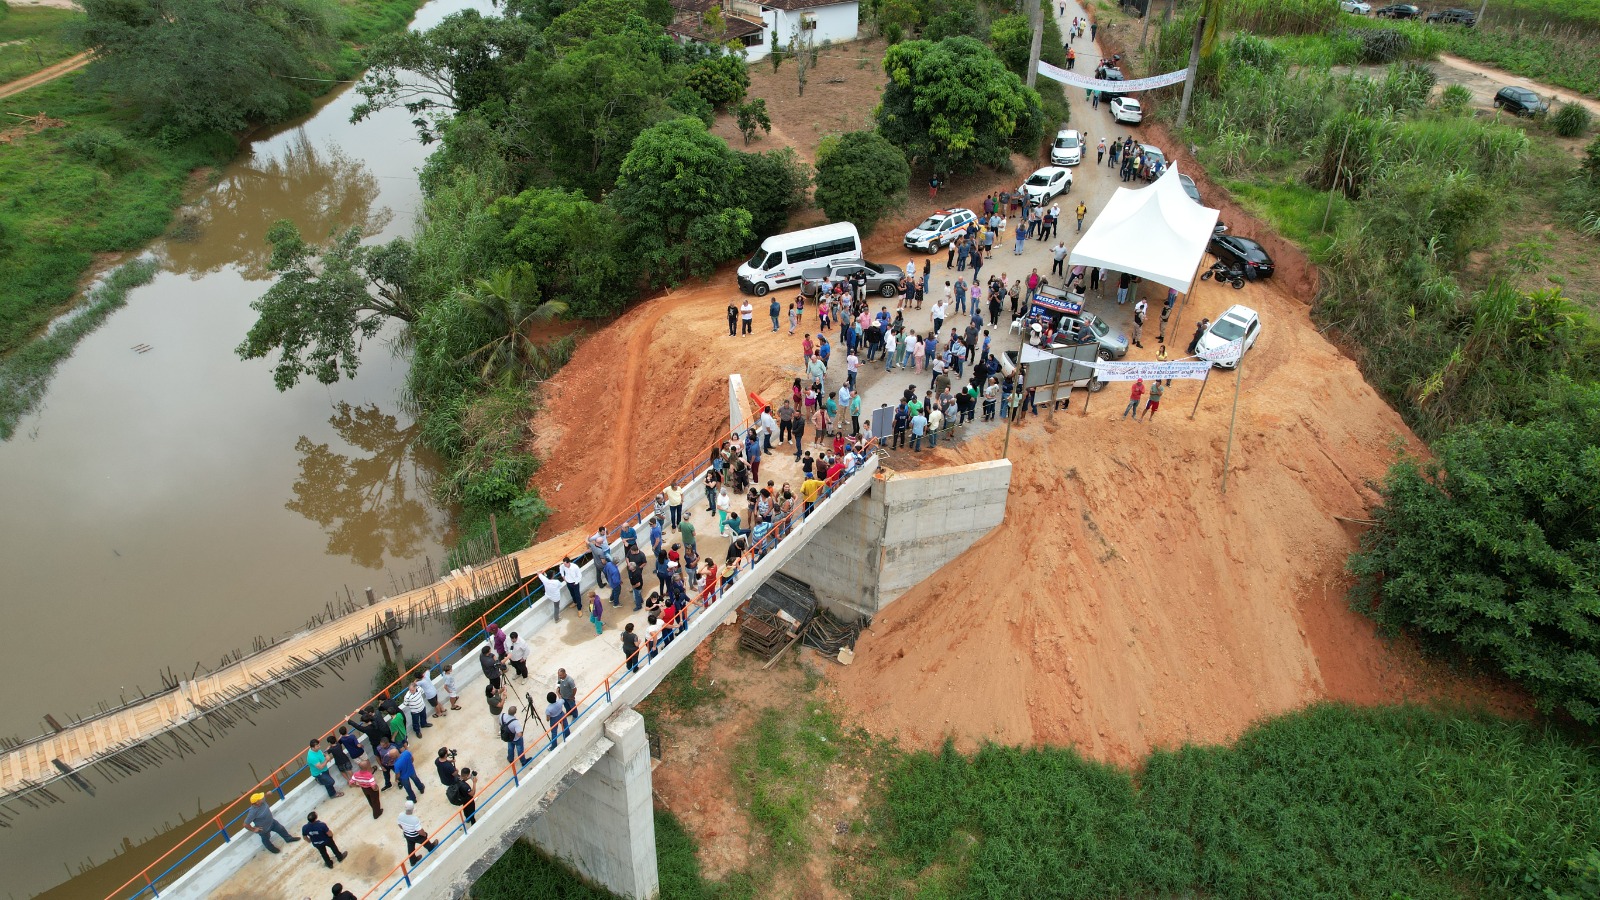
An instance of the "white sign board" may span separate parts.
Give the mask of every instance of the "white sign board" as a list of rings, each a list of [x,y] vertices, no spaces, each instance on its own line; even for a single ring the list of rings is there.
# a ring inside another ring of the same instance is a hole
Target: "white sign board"
[[[1186,69],[1146,78],[1114,81],[1083,76],[1042,61],[1038,65],[1038,75],[1075,87],[1115,93],[1130,93],[1149,90],[1183,82],[1187,74]]]
[[[1231,364],[1236,362],[1242,357],[1243,349],[1243,337],[1211,350],[1197,349],[1197,355],[1203,359],[1220,364]]]
[[[1177,380],[1204,380],[1212,364],[1208,361],[1183,360],[1166,362],[1152,361],[1124,362],[1098,361],[1092,363],[1098,379],[1104,382],[1168,379]]]

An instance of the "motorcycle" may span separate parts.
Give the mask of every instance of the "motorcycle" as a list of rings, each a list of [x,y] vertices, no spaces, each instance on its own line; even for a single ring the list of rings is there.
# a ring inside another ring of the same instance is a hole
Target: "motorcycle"
[[[1232,266],[1218,259],[1207,272],[1202,273],[1201,280],[1209,280],[1214,277],[1220,282],[1227,282],[1236,290],[1242,289],[1245,282],[1245,275],[1242,268]]]

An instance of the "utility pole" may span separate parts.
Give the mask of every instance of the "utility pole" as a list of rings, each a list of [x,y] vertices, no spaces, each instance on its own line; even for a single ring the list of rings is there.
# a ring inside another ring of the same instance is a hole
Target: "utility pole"
[[[1141,33],[1139,48],[1141,55],[1144,52],[1150,24],[1151,13],[1154,0],[1146,0],[1143,16],[1144,21]],[[1153,74],[1154,70],[1150,68],[1147,63],[1146,69]]]
[[[1030,12],[1031,37],[1030,52],[1026,83],[1029,88],[1036,87],[1039,62],[1041,49],[1043,25],[1043,8],[1045,0],[1023,0],[1031,5]]]
[[[1207,16],[1203,4],[1198,18],[1192,43],[1179,113],[1176,122],[1176,127],[1180,130],[1184,127],[1190,106],[1197,75],[1201,46]]]

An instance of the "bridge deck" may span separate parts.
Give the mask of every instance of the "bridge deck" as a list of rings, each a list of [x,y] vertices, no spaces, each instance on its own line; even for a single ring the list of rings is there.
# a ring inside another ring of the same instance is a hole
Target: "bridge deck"
[[[384,815],[374,820],[360,791],[348,788],[344,797],[330,800],[316,784],[299,787],[288,802],[273,806],[280,822],[297,837],[305,811],[313,802],[320,818],[329,824],[347,859],[330,871],[307,843],[291,844],[276,856],[260,849],[258,837],[244,832],[233,837],[235,844],[245,840],[251,851],[240,867],[222,877],[186,877],[162,896],[206,896],[221,900],[270,897],[294,898],[324,896],[336,880],[362,897],[380,884],[404,856],[405,843],[394,821],[407,799],[398,786],[382,792]],[[619,640],[623,624],[632,621],[640,634],[645,630],[645,613],[632,611],[631,595],[625,581],[621,609],[606,607],[605,633],[597,636],[589,620],[564,605],[560,619],[553,618],[543,604],[522,617],[519,630],[530,645],[529,679],[509,678],[520,714],[526,711],[525,694],[533,694],[535,714],[526,731],[529,758],[547,742],[540,720],[546,691],[554,690],[556,668],[563,667],[577,680],[580,700],[623,661]],[[455,809],[447,802],[432,765],[439,746],[458,749],[458,763],[491,777],[506,767],[505,744],[499,740],[497,722],[486,705],[480,676],[463,685],[460,711],[452,711],[409,743],[427,791],[418,797],[417,813],[435,837],[442,836]],[[716,517],[707,513],[703,492],[697,483],[685,492],[685,508],[696,528],[698,550],[721,563],[729,540],[717,534]],[[760,481],[790,482],[797,492],[802,475],[791,452],[764,456]],[[458,666],[458,679],[477,669],[475,661]],[[653,574],[646,573],[646,593],[657,584]],[[432,859],[423,863],[419,874],[426,878]],[[480,793],[488,794],[487,777],[479,781]],[[480,805],[480,820],[493,801]],[[648,673],[653,684],[664,671]],[[214,862],[208,858],[197,870]]]

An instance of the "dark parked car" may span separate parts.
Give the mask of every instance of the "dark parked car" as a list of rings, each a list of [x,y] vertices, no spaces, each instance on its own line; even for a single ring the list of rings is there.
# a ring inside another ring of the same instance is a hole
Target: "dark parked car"
[[[1113,81],[1124,81],[1125,77],[1118,67],[1106,67],[1104,72],[1101,76],[1102,80]],[[1123,96],[1122,92],[1114,91],[1100,91],[1100,99],[1102,103],[1108,103]]]
[[[1457,8],[1449,8],[1430,14],[1426,18],[1426,22],[1430,24],[1455,24],[1469,27],[1476,26],[1477,14],[1472,10]]]
[[[830,277],[834,283],[845,281],[855,272],[864,272],[866,276],[866,286],[868,293],[877,293],[887,298],[897,296],[899,289],[899,283],[904,275],[903,270],[897,266],[874,263],[862,260],[844,260],[825,267],[808,268],[802,271],[801,291],[804,296],[814,298],[824,277]]]
[[[1397,3],[1375,9],[1373,13],[1376,17],[1396,19],[1412,19],[1421,16],[1421,11],[1418,6],[1402,3]]]
[[[1219,234],[1211,239],[1209,249],[1218,260],[1230,269],[1240,272],[1248,280],[1256,280],[1270,277],[1275,269],[1272,259],[1261,245],[1251,239],[1229,234]]]
[[[1548,103],[1540,98],[1536,92],[1526,88],[1508,86],[1500,89],[1496,94],[1493,101],[1494,107],[1506,110],[1520,116],[1531,116],[1548,111]]]
[[[1180,174],[1179,177],[1180,184],[1187,195],[1198,204],[1204,205],[1200,194],[1195,183],[1192,178],[1186,175]]]

